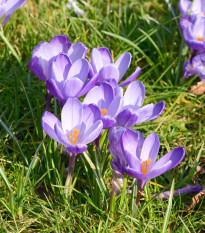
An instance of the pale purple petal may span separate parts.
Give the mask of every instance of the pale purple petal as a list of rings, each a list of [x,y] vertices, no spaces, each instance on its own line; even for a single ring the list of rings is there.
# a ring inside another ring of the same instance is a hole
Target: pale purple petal
[[[4,3],[3,4],[4,8],[4,12],[6,15],[3,21],[2,22],[2,26],[5,26],[6,22],[7,23],[11,16],[14,12],[16,10],[22,6],[25,2],[27,0],[8,0]],[[3,15],[0,17],[1,18]]]
[[[179,10],[181,15],[188,14],[192,4],[191,1],[187,0],[180,0],[179,5]]]
[[[101,133],[103,128],[103,124],[101,120],[97,120],[99,121],[94,122],[94,124],[87,130],[83,136],[81,144],[82,143],[87,144],[94,141]]]
[[[69,70],[70,70],[71,66],[71,62],[68,56],[64,54],[60,53],[56,58],[55,61],[52,62],[50,70],[49,79],[53,79],[58,82],[61,82],[67,79]]]
[[[150,179],[151,179],[160,175],[172,169],[178,165],[184,158],[185,154],[185,152],[184,148],[180,147],[174,149],[165,155],[157,161],[149,172],[148,171],[147,178]]]
[[[76,98],[79,98],[85,94],[93,88],[99,79],[99,74],[96,74],[86,82],[85,81],[84,85],[81,90],[76,96]]]
[[[69,98],[66,102],[64,106],[63,107],[61,114],[62,127],[64,131],[65,132],[70,131],[73,129],[79,129],[79,125],[81,125],[82,121],[82,115],[83,107],[81,102],[77,99],[73,98]]]
[[[115,116],[121,111],[123,104],[123,99],[120,97],[116,97],[110,104],[110,105],[107,110],[108,110],[108,114],[113,117],[117,117]]]
[[[159,150],[160,146],[160,143],[158,135],[154,133],[148,135],[144,142],[141,153],[140,158],[141,161],[145,161],[149,158],[151,159],[150,168],[148,169],[152,170],[151,169],[155,163]]]
[[[136,110],[140,108],[142,106],[145,96],[145,89],[143,83],[139,81],[134,81],[136,82],[133,82],[128,86],[126,91],[124,95],[123,102],[124,100],[124,107],[128,108],[131,107]]]
[[[163,113],[165,106],[164,101],[162,101],[156,104],[149,104],[137,110],[137,113],[139,117],[138,118],[135,123],[136,124],[144,122],[151,120],[152,120],[158,117]]]
[[[119,71],[119,77],[118,82],[119,82],[127,71],[130,65],[131,59],[131,54],[128,52],[127,52],[123,54],[116,60],[115,64]]]
[[[185,193],[185,194],[198,193],[202,191],[203,189],[203,188],[200,184],[196,184],[195,186],[188,185],[183,188],[179,189],[174,191],[173,195],[174,197]],[[168,199],[170,194],[170,191],[166,191],[161,193],[156,197],[159,199]],[[156,194],[151,194],[151,198],[152,197],[156,196]]]
[[[58,138],[62,145],[63,144],[65,146],[67,146],[71,144],[70,142],[69,135],[65,132],[64,132],[62,128],[62,124],[60,123],[59,125],[59,122],[57,122],[54,127],[55,132]]]
[[[123,169],[125,173],[132,177],[140,180],[144,180],[145,179],[145,175],[140,172],[139,172],[135,169],[129,168],[125,166],[124,167]]]
[[[133,74],[124,81],[118,86],[123,87],[124,87],[132,82],[139,76],[141,72],[141,68],[138,66]]]
[[[136,158],[137,158],[137,161],[140,161],[140,150],[144,141],[144,137],[139,131],[135,131],[133,130],[127,129],[122,135],[121,143],[123,152],[125,154],[129,153],[129,157],[131,155]],[[125,156],[128,163],[130,167],[134,168],[136,166],[140,167],[140,165],[139,163],[134,166],[130,165],[132,164],[128,162],[128,157]]]
[[[55,124],[58,123],[60,126],[61,124],[61,122],[51,113],[46,111],[43,115],[41,120],[41,124],[43,129],[46,133],[47,134],[53,139],[58,142],[61,143],[61,142],[57,136],[54,129]]]
[[[60,86],[61,85],[57,85],[55,81],[53,79],[49,79],[46,83],[46,87],[48,91],[49,89],[49,92],[59,100],[63,100],[62,101],[64,100],[64,96],[62,94],[60,88],[59,90]]]
[[[99,73],[100,69],[104,66],[110,63],[112,63],[112,58],[110,53],[108,49],[103,47],[101,48],[94,48],[91,53],[91,64],[93,68],[94,73]]]
[[[136,123],[139,116],[139,115],[135,113],[132,109],[129,108],[124,110],[119,113],[116,119],[116,124],[117,126],[121,126],[127,128],[131,127]]]
[[[107,83],[103,83],[99,86],[96,86],[88,92],[84,99],[83,103],[85,104],[89,104],[92,103],[97,105],[100,109],[104,109],[105,107],[107,110],[114,97],[114,91],[111,85]]]
[[[71,44],[70,40],[66,35],[62,34],[55,36],[48,44],[52,45],[50,46],[52,47],[48,46],[48,49],[51,48],[51,51],[50,52],[56,56],[61,52],[62,53],[67,53],[67,52],[70,48]]]
[[[106,114],[106,116],[105,114],[102,118],[103,125],[103,129],[107,129],[111,128],[115,126],[116,120],[111,116]]]
[[[84,84],[78,77],[72,77],[74,78],[70,78],[66,80],[63,84],[62,89],[63,95],[65,98],[66,99],[70,97],[76,97],[76,96],[82,88]]]
[[[116,80],[117,84],[119,81],[119,72],[117,68],[116,68],[114,64],[110,64],[103,66],[100,70],[99,72],[100,76],[99,81],[101,84],[104,80],[105,81],[109,82],[109,80]]]
[[[46,81],[47,79],[43,72],[43,68],[40,66],[38,60],[40,59],[37,57],[32,58],[29,62],[29,68],[37,77],[43,81]]]
[[[86,81],[88,75],[89,69],[89,65],[87,60],[83,59],[80,59],[78,60],[72,64],[72,65],[69,71],[68,76],[70,78],[74,77],[78,77],[83,83]]]
[[[75,145],[71,145],[67,146],[67,150],[74,154],[78,154],[82,153],[87,150],[87,145],[83,144],[79,144]]]
[[[73,63],[79,59],[84,58],[85,58],[86,55],[88,51],[88,48],[82,43],[79,42],[77,43],[72,44],[69,50],[68,50],[67,54],[69,57],[72,63]]]
[[[134,155],[129,151],[125,150],[124,152],[124,156],[126,160],[126,161],[130,168],[136,170],[136,171],[138,174],[142,174],[140,164],[141,164],[139,160],[136,155]]]

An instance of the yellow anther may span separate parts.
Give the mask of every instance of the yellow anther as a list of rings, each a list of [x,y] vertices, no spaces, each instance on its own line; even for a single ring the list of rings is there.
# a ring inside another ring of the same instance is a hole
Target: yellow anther
[[[145,176],[146,175],[150,167],[151,159],[150,158],[142,162],[142,172]]]
[[[69,136],[70,136],[70,141],[72,145],[75,145],[78,138],[78,136],[80,132],[81,131],[75,129],[72,131],[74,131],[71,135],[71,132]],[[73,135],[73,136],[72,137],[72,135]]]
[[[197,36],[197,40],[203,42],[203,38],[199,35]]]
[[[101,115],[103,116],[108,113],[107,109],[101,109]]]

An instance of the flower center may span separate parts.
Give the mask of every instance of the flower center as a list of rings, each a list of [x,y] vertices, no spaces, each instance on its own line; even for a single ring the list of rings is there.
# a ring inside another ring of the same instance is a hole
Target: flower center
[[[203,42],[203,38],[199,35],[197,36],[197,40]]]
[[[102,117],[106,114],[108,113],[107,109],[101,109],[101,115]]]
[[[70,136],[70,141],[72,145],[75,145],[78,138],[78,136],[80,132],[81,131],[75,129],[72,131],[74,131],[71,135],[71,132],[69,136]]]
[[[205,12],[201,11],[201,14],[204,15],[205,15]]]
[[[151,161],[150,157],[149,159],[146,160],[142,162],[142,172],[145,176],[146,175],[149,169]]]

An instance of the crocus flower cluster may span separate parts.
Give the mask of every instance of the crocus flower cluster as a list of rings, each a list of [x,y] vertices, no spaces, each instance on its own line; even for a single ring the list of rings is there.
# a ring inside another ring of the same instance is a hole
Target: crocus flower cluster
[[[184,63],[183,72],[184,77],[187,78],[191,76],[198,75],[204,83],[205,81],[205,65],[204,61],[205,43],[205,1],[203,0],[194,0],[193,3],[191,1],[187,0],[180,0],[179,7],[180,12],[182,16],[180,20],[180,24],[183,34],[185,41],[190,48],[191,48],[191,52],[190,59],[189,59]]]
[[[16,10],[22,6],[25,2],[27,0],[0,0],[0,19],[2,19],[3,17],[2,26],[6,26],[5,25],[8,21],[14,12]]]
[[[145,88],[142,82],[134,80],[139,76],[141,70],[138,66],[135,71],[128,78],[121,82],[127,71],[130,65],[131,59],[131,54],[127,52],[123,54],[114,62],[112,56],[107,48],[94,48],[91,52],[90,64],[85,58],[88,50],[84,44],[80,43],[72,44],[67,36],[63,35],[58,35],[49,42],[43,42],[36,46],[32,54],[32,58],[29,63],[29,67],[38,78],[46,82],[48,94],[56,98],[62,107],[61,116],[61,121],[53,114],[49,112],[47,108],[42,117],[42,126],[45,132],[53,139],[64,146],[67,151],[71,153],[72,163],[74,157],[78,154],[85,152],[89,143],[98,141],[103,129],[109,129],[109,149],[113,157],[111,164],[114,172],[111,194],[115,192],[119,194],[124,172],[138,180],[138,202],[142,190],[149,180],[162,174],[178,165],[184,157],[185,153],[183,148],[177,148],[171,151],[156,162],[157,155],[159,150],[159,140],[156,134],[150,134],[145,140],[143,134],[130,128],[136,124],[141,123],[157,118],[163,113],[165,106],[163,101],[155,104],[150,104],[143,106],[145,95]],[[124,86],[128,86],[124,93],[123,89]],[[84,97],[81,101],[77,98]],[[69,165],[70,170],[73,165]]]

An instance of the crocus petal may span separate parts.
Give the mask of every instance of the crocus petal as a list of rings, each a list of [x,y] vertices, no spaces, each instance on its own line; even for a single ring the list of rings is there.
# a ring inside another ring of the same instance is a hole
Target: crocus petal
[[[130,160],[127,156],[129,156],[129,158],[132,154],[132,157],[137,158],[137,161],[139,162],[140,160],[140,150],[144,141],[144,136],[138,131],[136,131],[128,129],[122,134],[121,143],[122,149],[124,154],[127,154],[126,159],[130,167],[135,168],[135,166],[139,166],[140,163],[137,163],[135,164],[137,165],[130,165],[132,164],[128,162],[128,158]],[[129,154],[126,153],[128,152]],[[135,160],[134,158],[133,160]]]
[[[60,53],[56,58],[55,61],[52,62],[50,70],[49,79],[53,79],[58,82],[61,82],[67,79],[69,70],[70,70],[71,66],[71,62],[68,56],[64,54]]]
[[[145,89],[143,83],[139,81],[134,81],[136,82],[133,82],[128,86],[126,91],[124,95],[123,102],[124,100],[124,107],[129,108],[131,105],[132,107],[132,108],[137,110],[138,109],[142,106],[145,96]]]
[[[67,54],[69,57],[72,63],[73,63],[79,59],[81,58],[85,58],[86,55],[88,51],[88,49],[84,44],[79,42],[80,43],[75,43],[71,45],[70,49],[68,50]]]
[[[72,98],[68,98],[68,99],[63,107],[61,114],[62,127],[64,131],[65,132],[70,131],[73,129],[78,129],[80,124],[81,124],[82,120],[82,114],[83,108],[82,104],[78,99]]]
[[[108,129],[114,127],[114,126],[116,122],[114,118],[112,116],[108,115],[104,115],[102,118],[103,125],[103,129]]]
[[[82,88],[84,83],[77,77],[73,77],[73,78],[68,79],[63,83],[62,90],[64,98],[66,99],[70,97],[76,97],[76,96]]]
[[[127,162],[127,164],[128,164],[130,168],[136,170],[138,174],[142,174],[141,170],[140,163],[139,159],[128,151],[124,151],[124,156]]]
[[[136,171],[135,169],[129,168],[125,166],[124,167],[123,169],[125,173],[132,177],[140,180],[144,180],[145,179],[145,175],[141,173]]]
[[[150,173],[148,170],[147,178],[150,179],[151,179],[160,175],[170,170],[175,167],[183,160],[185,155],[185,151],[184,148],[180,147],[174,149],[165,155],[156,162],[153,167],[150,171]]]
[[[50,54],[52,52],[56,57],[60,52],[63,53],[68,53],[66,52],[70,49],[71,43],[69,39],[66,35],[62,34],[55,36],[54,38],[49,41],[51,42],[47,43],[51,45],[52,46],[47,49],[52,48],[52,50],[50,50]]]
[[[72,153],[75,154],[83,153],[83,152],[87,150],[87,145],[83,144],[79,144],[77,145],[71,145],[67,146],[67,150]]]
[[[124,81],[118,86],[123,87],[124,87],[132,82],[139,76],[141,72],[141,68],[138,66],[133,74]]]
[[[93,88],[98,81],[99,79],[99,74],[95,74],[93,77],[86,82],[85,83],[81,90],[77,95],[76,98],[79,98],[84,95]]]
[[[103,128],[103,124],[101,120],[96,121],[88,130],[87,130],[83,136],[82,141],[81,143],[86,144],[87,144],[95,140],[101,133]]]
[[[149,135],[148,135],[144,142],[141,153],[140,157],[141,161],[146,161],[149,157],[151,160],[151,161],[149,169],[153,168],[152,167],[155,163],[159,150],[160,146],[160,142],[157,134],[153,133]]]
[[[101,113],[100,109],[96,106],[92,104],[88,104],[90,105],[84,105],[83,107],[83,111],[82,122],[86,123],[85,124],[85,130],[87,130],[93,126],[94,122],[96,122],[96,121],[101,119]]]
[[[131,54],[128,52],[127,52],[123,54],[116,60],[115,64],[119,71],[119,81],[121,80],[124,75],[127,71],[130,65],[131,59]]]
[[[100,48],[94,48],[91,53],[91,64],[93,68],[94,73],[99,73],[100,69],[105,65],[110,64],[108,63],[112,63],[112,58],[110,53],[108,49],[104,47]]]
[[[99,72],[100,76],[99,81],[101,84],[104,80],[105,81],[109,82],[109,80],[116,80],[117,84],[119,81],[119,72],[117,68],[116,68],[114,64],[110,64],[103,66],[100,70]]]
[[[84,83],[86,80],[88,75],[89,69],[89,65],[87,60],[83,59],[78,59],[80,60],[75,61],[72,65],[69,71],[68,75],[69,79],[71,77],[77,77]]]
[[[179,10],[181,15],[188,14],[191,6],[192,5],[191,1],[187,0],[180,0],[179,5]]]
[[[116,97],[110,104],[110,106],[108,108],[108,114],[113,117],[117,117],[115,116],[121,111],[123,104],[123,99],[120,97]]]
[[[53,139],[58,142],[61,143],[61,142],[57,136],[54,129],[55,124],[58,123],[60,126],[61,124],[61,122],[51,113],[46,111],[43,115],[41,120],[41,124],[43,129],[46,133],[47,134]]]
[[[21,7],[25,2],[27,0],[7,0],[5,4],[5,8],[4,10],[6,15],[3,21],[2,22],[2,26],[5,26],[6,22],[7,23],[14,11]]]
[[[68,137],[67,133],[64,132],[62,128],[62,124],[60,123],[59,125],[59,122],[57,122],[54,127],[55,132],[61,144],[64,144],[62,145],[67,146],[71,144],[69,140],[69,135]]]
[[[116,118],[116,124],[117,126],[121,126],[126,128],[130,128],[131,127],[136,123],[139,116],[139,115],[134,112],[132,111],[134,110],[127,108],[129,109],[126,109],[120,112]]]
[[[43,81],[46,81],[47,79],[43,72],[43,70],[41,66],[40,67],[38,60],[40,59],[37,57],[35,57],[29,61],[29,68],[37,77]]]
[[[203,14],[205,10],[205,4],[204,0],[194,0],[191,8],[191,14],[201,14],[201,16],[205,15]],[[188,6],[188,3],[187,4]]]
[[[196,184],[195,186],[188,185],[183,188],[179,189],[174,191],[173,196],[175,196],[180,195],[185,193],[187,194],[194,193],[198,193],[202,191],[203,189],[203,188],[200,184]],[[170,191],[166,191],[161,193],[156,197],[159,199],[168,199],[170,194]],[[156,194],[152,194],[151,197],[157,196],[156,195]]]
[[[136,122],[134,123],[136,124],[144,122],[151,120],[152,120],[158,117],[163,113],[165,106],[164,101],[162,101],[156,104],[149,104],[137,110],[137,113],[139,117],[138,118]]]
[[[118,86],[117,85],[114,89],[115,97],[123,97],[123,88]]]
[[[97,105],[100,109],[104,109],[104,108],[108,109],[108,107],[112,101],[114,97],[114,91],[111,85],[107,83],[103,83],[99,86],[96,86],[88,92],[84,99],[83,103],[86,104],[88,104],[92,103]]]
[[[58,85],[56,83],[53,79],[49,79],[46,83],[46,87],[48,91],[49,90],[50,93],[55,96],[58,100],[62,100],[63,102],[64,98],[64,97],[61,92]]]

